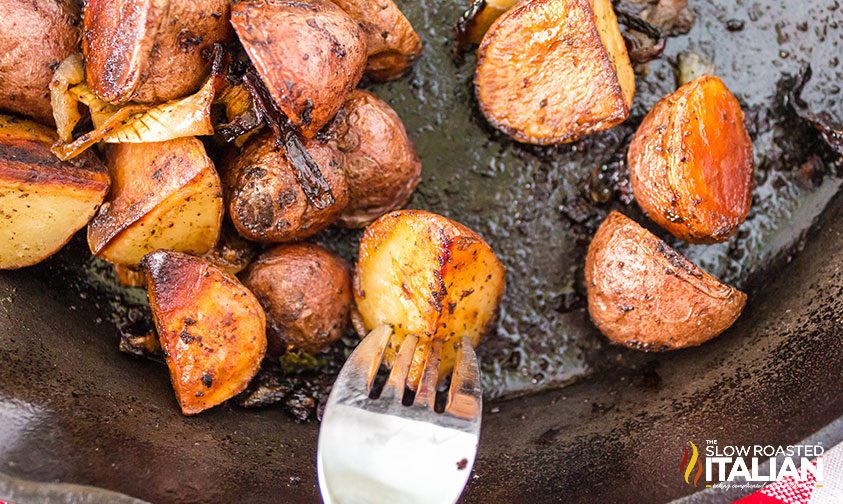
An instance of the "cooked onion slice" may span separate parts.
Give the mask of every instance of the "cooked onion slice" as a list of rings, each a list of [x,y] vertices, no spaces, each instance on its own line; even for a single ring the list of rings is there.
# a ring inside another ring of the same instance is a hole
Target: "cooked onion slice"
[[[69,56],[59,64],[49,84],[51,104],[59,138],[64,142],[72,141],[72,132],[81,117],[78,108],[78,100],[69,92],[69,88],[84,81],[85,76],[82,58],[81,54],[76,53]]]

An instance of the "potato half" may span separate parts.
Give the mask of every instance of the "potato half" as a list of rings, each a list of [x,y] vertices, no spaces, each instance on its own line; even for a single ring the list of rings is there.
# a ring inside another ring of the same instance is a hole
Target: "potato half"
[[[481,109],[492,125],[519,141],[536,144],[554,144],[574,141],[585,135],[610,128],[628,118],[634,93],[634,75],[610,0],[531,0],[521,2],[498,18],[486,34],[478,50],[478,63],[475,76],[475,88]]]
[[[733,235],[745,220],[751,205],[754,175],[752,143],[744,124],[744,115],[736,98],[719,78],[710,75],[697,78],[658,102],[647,115],[634,136],[628,152],[630,180],[636,201],[650,218],[678,238],[695,243],[721,242]]]
[[[0,15],[4,24],[0,33],[0,109],[32,117],[45,124],[52,125],[54,121],[51,107],[49,86],[55,67],[71,54],[78,52],[81,34],[79,23],[80,12],[74,0],[0,0]]]
[[[612,341],[640,350],[649,351],[663,351],[699,345],[719,335],[736,321],[745,306],[747,297],[743,292],[722,283],[693,264],[654,235],[627,217],[617,212],[612,212],[600,226],[589,247],[586,260],[585,275],[588,298],[588,308],[591,318],[600,331]]]
[[[50,147],[57,138],[53,131],[34,122],[0,115],[0,269],[13,269],[35,264],[55,253],[80,229],[91,219],[108,192],[109,180],[105,167],[92,152],[71,161],[61,161],[52,154]]]
[[[210,72],[210,59],[204,54],[214,43],[227,41],[231,37],[229,0],[88,0],[84,16],[83,51],[86,62],[87,82],[94,94],[103,100],[116,104],[132,101],[147,103],[158,103],[188,95],[197,90]]]
[[[257,372],[266,350],[265,315],[255,296],[232,276],[201,259],[184,254],[168,251],[158,251],[144,257],[142,264],[148,278],[148,295],[157,332],[164,352],[177,399],[185,416],[195,414],[217,405],[243,391]]]
[[[270,354],[279,355],[291,349],[298,349],[310,353],[320,352],[342,337],[348,327],[352,297],[350,269],[343,260],[318,245],[306,243],[277,246],[261,254],[242,275],[242,281],[258,298],[267,315],[267,335]]]
[[[422,53],[422,42],[410,23],[392,0],[334,0],[332,1],[359,23],[367,42],[367,59],[365,72],[371,78],[382,82],[402,77]]]
[[[347,100],[328,130],[328,136],[344,155],[344,168],[349,190],[349,202],[339,219],[339,223],[347,227],[355,228],[364,227],[382,215],[405,205],[410,199],[420,179],[421,163],[400,118],[388,104],[367,91],[355,90]]]
[[[305,137],[311,138],[334,117],[349,93],[355,88],[361,77],[366,63],[366,40],[357,23],[341,9],[327,0],[246,0],[233,4],[231,21],[238,36],[264,83],[280,108]]]
[[[341,153],[316,140],[306,140],[303,145],[318,165],[331,190],[335,200],[334,204],[323,209],[318,209],[309,201],[296,178],[296,169],[290,162],[283,148],[276,149],[274,137],[268,132],[251,139],[241,150],[231,152],[222,163],[223,178],[229,215],[237,231],[246,239],[262,242],[284,242],[297,241],[311,236],[326,228],[334,222],[348,203],[348,192],[346,179],[341,166]]]
[[[220,179],[201,141],[190,136],[164,142],[140,144],[117,144],[109,147],[108,164],[113,180],[113,186],[107,201],[88,227],[88,241],[92,253],[115,264],[136,265],[144,255],[159,249],[172,250],[200,255],[206,253],[217,242],[223,214],[223,203]]]
[[[464,226],[439,215],[417,210],[403,210],[389,213],[376,221],[367,228],[360,243],[354,279],[354,297],[366,331],[385,324],[390,325],[394,332],[385,355],[386,363],[391,364],[402,341],[409,333],[418,336],[421,350],[415,352],[407,383],[414,390],[419,381],[431,341],[436,338],[443,341],[440,377],[444,377],[453,367],[456,350],[463,336],[468,337],[476,347],[493,324],[505,288],[505,270],[489,245],[477,234]]]

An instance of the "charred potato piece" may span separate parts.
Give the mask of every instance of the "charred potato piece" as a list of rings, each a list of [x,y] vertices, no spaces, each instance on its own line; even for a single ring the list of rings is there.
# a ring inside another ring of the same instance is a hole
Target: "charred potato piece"
[[[604,335],[614,342],[633,348],[646,351],[663,351],[699,345],[719,335],[736,321],[745,306],[747,296],[733,287],[724,284],[696,266],[651,233],[620,213],[613,211],[600,226],[588,249],[585,270],[589,312],[592,320]]]
[[[103,100],[116,104],[132,101],[147,103],[158,103],[185,96],[197,90],[210,72],[210,59],[203,56],[216,42],[224,42],[231,37],[228,0],[89,0],[85,9],[83,48],[86,64],[87,82],[94,94]]]
[[[334,204],[323,209],[318,209],[310,203],[296,178],[296,169],[290,162],[283,148],[276,149],[274,139],[270,134],[263,134],[252,139],[238,152],[231,153],[223,163],[223,178],[229,215],[237,231],[246,239],[262,242],[285,242],[296,241],[309,237],[326,228],[334,222],[348,203],[348,193],[345,175],[342,170],[340,153],[316,140],[306,140],[303,145],[316,162],[329,185],[335,200]]]
[[[324,350],[343,335],[348,325],[352,297],[350,271],[344,261],[318,245],[305,243],[276,246],[259,256],[243,274],[242,281],[258,298],[266,313],[268,322],[267,335],[270,354],[279,355],[291,349],[296,349],[311,353],[316,353]]]
[[[109,180],[105,167],[93,153],[87,153],[72,161],[62,162],[51,153],[50,146],[57,139],[53,131],[34,122],[0,115],[0,269],[13,269],[35,264],[55,253],[80,229],[91,219],[108,192]]]
[[[340,224],[353,228],[364,227],[382,215],[407,204],[420,179],[421,163],[400,119],[389,105],[372,94],[361,90],[355,90],[338,113],[328,132],[329,137],[344,155],[344,165],[349,191],[349,203],[339,219]]]
[[[367,42],[367,59],[365,72],[370,78],[380,81],[391,80],[402,77],[422,53],[422,42],[410,23],[392,0],[334,0],[332,1],[359,23]]]
[[[746,218],[751,205],[753,185],[753,155],[752,144],[744,123],[744,115],[737,100],[718,77],[702,76],[680,88],[657,103],[647,115],[637,131],[628,151],[630,179],[635,198],[647,216],[678,238],[695,243],[723,242],[734,234]]]
[[[634,93],[634,75],[610,0],[533,0],[521,2],[497,19],[484,38],[478,52],[478,63],[475,76],[475,87],[481,110],[492,125],[521,142],[537,144],[551,144],[572,142],[588,134],[607,129],[624,121],[629,115]]]
[[[175,393],[184,415],[192,415],[217,405],[243,391],[257,372],[266,350],[265,315],[255,296],[234,277],[205,261],[185,254],[168,251],[158,251],[144,257],[142,265],[148,276],[148,294],[155,325],[166,359]]]
[[[338,7],[327,0],[244,0],[232,6],[232,24],[261,78],[281,110],[306,138],[311,138],[334,117],[349,93],[355,88],[361,77],[366,63],[366,41],[357,23]]]
[[[81,34],[79,27],[79,9],[73,0],[0,0],[0,10],[4,25],[0,33],[0,109],[34,118],[40,122],[49,125],[54,124],[50,98],[49,86],[55,67],[71,54],[78,51]]]
[[[107,202],[88,226],[88,241],[92,253],[115,264],[136,265],[144,255],[159,249],[172,250],[200,255],[206,253],[216,242],[219,235],[223,210],[221,182],[211,160],[206,154],[202,142],[195,138],[187,137],[164,142],[141,144],[117,144],[108,148],[108,163],[113,179],[113,186]]]
[[[423,211],[404,210],[390,213],[380,218],[367,228],[360,243],[354,281],[354,296],[359,314],[367,331],[386,324],[392,327],[393,334],[385,354],[385,360],[390,366],[401,343],[409,333],[419,337],[419,349],[414,354],[407,383],[412,390],[418,385],[432,339],[442,340],[440,377],[444,377],[453,367],[458,346],[464,335],[476,346],[494,322],[505,287],[505,270],[489,245],[478,235],[464,226],[441,216]]]

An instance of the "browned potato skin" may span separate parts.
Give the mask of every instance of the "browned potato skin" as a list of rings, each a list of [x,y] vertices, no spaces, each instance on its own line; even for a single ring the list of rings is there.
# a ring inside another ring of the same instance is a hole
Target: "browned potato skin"
[[[332,0],[355,20],[359,22],[361,28],[366,37],[368,54],[365,73],[374,80],[385,81],[396,79],[404,75],[422,53],[422,42],[410,23],[392,0]]]
[[[630,182],[637,202],[652,220],[678,238],[695,243],[722,242],[735,234],[750,210],[754,176],[752,143],[744,124],[744,115],[736,98],[719,78],[708,75],[691,81],[658,102],[646,116],[636,133],[628,151]]]
[[[588,297],[588,309],[592,320],[604,335],[614,342],[642,351],[664,351],[700,345],[720,334],[735,322],[744,308],[747,298],[744,293],[722,283],[690,262],[651,233],[620,213],[613,211],[600,226],[589,247],[586,260],[585,275]]]
[[[192,415],[217,405],[243,391],[257,372],[266,350],[265,315],[255,296],[235,278],[207,262],[195,257],[171,251],[158,251],[146,256],[142,262],[148,278],[148,295],[156,328],[166,359],[174,389],[183,414]]]
[[[279,355],[291,349],[296,349],[311,353],[319,353],[343,336],[348,326],[352,297],[350,269],[344,261],[318,245],[306,243],[277,246],[261,254],[241,276],[243,283],[257,296],[267,315],[267,335],[270,355]]]
[[[629,116],[634,90],[634,77],[631,65],[609,0],[534,0],[521,2],[498,18],[486,34],[478,50],[478,63],[475,75],[475,89],[482,112],[493,126],[521,142],[543,145],[572,142],[588,134],[607,129],[622,122]]]
[[[36,122],[0,115],[0,269],[16,269],[37,263],[61,249],[77,231],[86,225],[108,193],[110,180],[104,165],[91,151],[72,161],[61,161],[53,155],[49,147],[58,139],[54,131]]]
[[[335,203],[324,209],[318,209],[309,202],[295,176],[295,168],[289,163],[283,148],[276,150],[273,135],[266,133],[253,138],[239,151],[231,152],[222,162],[223,182],[229,216],[237,231],[245,238],[253,241],[277,243],[302,240],[319,232],[333,223],[348,203],[348,191],[340,153],[316,140],[305,140],[304,146],[319,166],[334,195]]]
[[[278,106],[305,137],[311,138],[334,117],[349,93],[355,88],[361,77],[366,63],[366,41],[357,23],[338,7],[327,0],[245,0],[232,6],[232,23],[245,49]]]
[[[83,52],[86,60],[87,82],[94,94],[105,101],[116,104],[134,101],[145,103],[158,103],[188,95],[197,90],[210,72],[210,61],[202,56],[214,43],[227,41],[231,35],[228,0],[88,0],[84,18]]]
[[[0,31],[0,109],[31,117],[48,126],[54,124],[50,99],[49,84],[52,78],[54,68],[70,54],[78,52],[81,34],[79,23],[80,11],[72,0],[0,0],[0,11],[3,21],[3,27]]]
[[[401,120],[392,108],[386,103],[367,91],[354,90],[329,127],[328,137],[344,155],[344,165],[349,191],[349,203],[339,218],[339,224],[351,228],[362,228],[382,215],[405,205],[410,199],[420,179],[421,163]]]

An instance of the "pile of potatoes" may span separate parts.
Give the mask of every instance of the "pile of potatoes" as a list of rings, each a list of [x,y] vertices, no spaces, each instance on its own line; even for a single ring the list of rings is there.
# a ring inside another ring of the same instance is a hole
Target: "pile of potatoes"
[[[409,330],[420,337],[418,372],[423,364],[424,347],[437,338],[447,343],[440,367],[445,373],[452,364],[457,343],[464,334],[477,343],[494,319],[503,292],[504,270],[488,245],[473,232],[441,216],[418,211],[392,212],[408,203],[420,178],[421,163],[399,117],[391,107],[372,93],[355,88],[363,76],[379,82],[402,77],[421,54],[422,42],[393,1],[341,0],[172,0],[140,4],[127,0],[89,0],[82,13],[71,0],[0,0],[0,8],[11,24],[0,37],[0,112],[0,147],[0,269],[14,269],[38,263],[56,252],[85,225],[91,253],[113,264],[117,278],[126,285],[146,287],[157,334],[183,414],[203,412],[245,390],[266,356],[277,357],[289,351],[320,353],[347,332],[356,301],[360,334],[387,324],[395,331],[389,348],[395,351]],[[209,154],[210,137],[212,100],[240,114],[258,111],[251,99],[230,100],[245,91],[218,74],[219,44],[240,44],[273,107],[279,110],[303,152],[290,152],[269,127],[242,134],[218,156]],[[332,225],[366,229],[354,278],[346,262],[321,246],[303,241]],[[312,160],[332,196],[328,204],[316,204],[301,182],[300,157]],[[85,122],[81,104],[88,106],[95,132],[79,133]],[[415,279],[422,270],[437,282]]]

